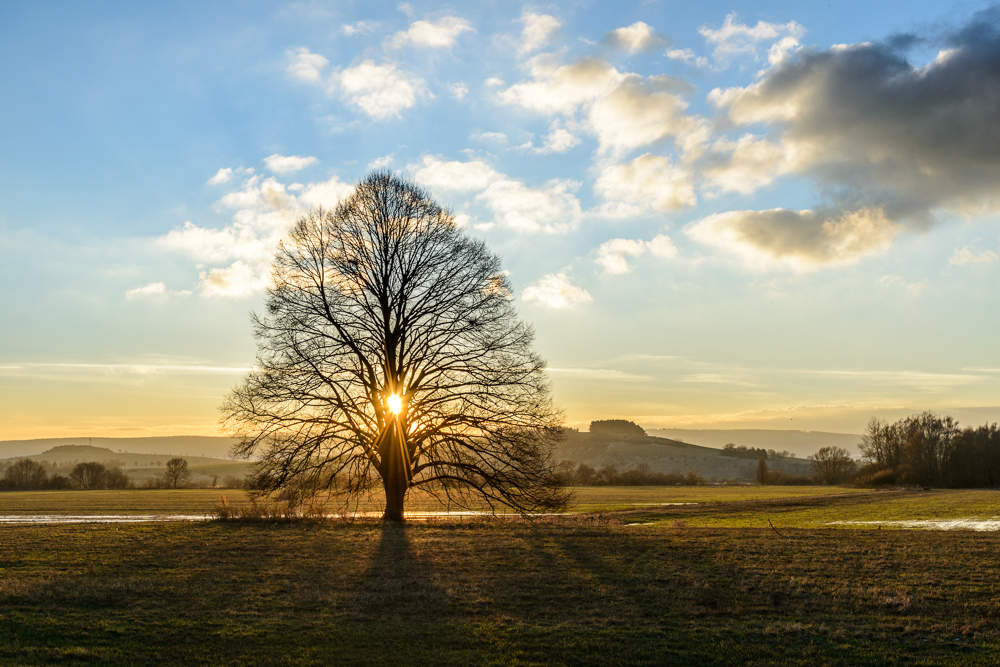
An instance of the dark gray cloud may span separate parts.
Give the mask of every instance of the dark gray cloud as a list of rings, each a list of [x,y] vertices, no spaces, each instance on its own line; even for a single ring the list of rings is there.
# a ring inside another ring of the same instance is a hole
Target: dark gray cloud
[[[934,36],[896,35],[883,41],[804,51],[773,66],[751,87],[713,91],[712,98],[736,125],[761,128],[780,150],[782,171],[808,176],[822,189],[827,220],[860,210],[881,211],[887,220],[917,229],[932,223],[947,213],[973,213],[1000,209],[1000,7],[978,13],[962,28]],[[788,240],[787,215],[746,216],[745,242],[780,256],[780,247]],[[914,64],[908,55],[916,45],[941,47],[936,59],[926,64]],[[811,224],[815,237],[793,245],[823,246],[822,225]],[[775,219],[773,235],[759,227],[764,219]],[[816,251],[816,258],[841,256],[839,252]]]

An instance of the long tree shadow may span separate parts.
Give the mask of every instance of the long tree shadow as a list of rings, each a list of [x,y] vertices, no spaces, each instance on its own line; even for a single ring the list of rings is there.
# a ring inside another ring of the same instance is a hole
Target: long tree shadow
[[[356,613],[370,621],[407,622],[429,620],[448,611],[450,606],[445,595],[435,582],[435,573],[430,563],[415,552],[410,536],[413,527],[395,524],[383,524],[378,545],[371,559],[369,567],[360,576],[353,599],[353,607]]]

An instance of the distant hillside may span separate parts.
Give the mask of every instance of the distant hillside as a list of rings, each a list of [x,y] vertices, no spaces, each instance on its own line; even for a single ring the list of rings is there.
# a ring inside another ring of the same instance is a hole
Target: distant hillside
[[[60,445],[36,455],[11,457],[6,460],[14,458],[26,458],[59,466],[84,462],[96,462],[116,464],[126,469],[134,469],[147,467],[160,468],[165,466],[167,461],[175,456],[180,456],[189,462],[189,466],[217,466],[221,464],[232,464],[231,460],[221,458],[163,454],[143,454],[128,452],[117,452],[108,448],[85,445]]]
[[[711,481],[735,479],[743,481],[753,481],[757,463],[756,459],[739,458],[722,455],[722,450],[655,436],[631,436],[617,439],[604,434],[569,431],[565,440],[556,448],[555,457],[557,461],[568,460],[586,464],[598,469],[607,465],[615,465],[620,472],[645,465],[653,472],[674,473],[684,474],[690,471],[698,472]],[[801,459],[771,458],[768,462],[770,470],[781,470],[790,474],[811,474],[810,461]]]
[[[138,454],[153,454],[161,456],[202,457],[228,459],[231,446],[236,441],[227,437],[187,436],[166,436],[162,437],[121,438],[89,438],[85,437],[0,441],[0,459],[16,457],[34,456],[58,446],[90,446],[108,449],[114,452],[126,452]]]
[[[789,451],[803,459],[815,453],[822,447],[835,446],[845,448],[855,457],[859,456],[858,444],[861,438],[860,434],[851,434],[813,431],[750,429],[718,430],[710,429],[646,429],[649,434],[707,446],[720,448],[729,443],[755,448],[772,449],[779,451]]]

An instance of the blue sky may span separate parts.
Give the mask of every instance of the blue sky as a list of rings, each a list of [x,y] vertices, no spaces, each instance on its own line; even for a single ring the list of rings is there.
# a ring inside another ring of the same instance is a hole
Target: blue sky
[[[536,327],[538,351],[549,361],[555,396],[572,426],[602,418],[629,417],[648,427],[795,428],[859,432],[872,414],[891,419],[923,408],[953,414],[966,424],[1000,419],[1000,296],[1000,122],[1000,10],[985,2],[659,2],[605,3],[214,3],[6,2],[0,9],[0,123],[0,438],[218,432],[216,406],[255,356],[247,313],[260,306],[273,245],[294,218],[315,205],[331,205],[372,168],[386,166],[418,182],[505,259],[522,316]]]

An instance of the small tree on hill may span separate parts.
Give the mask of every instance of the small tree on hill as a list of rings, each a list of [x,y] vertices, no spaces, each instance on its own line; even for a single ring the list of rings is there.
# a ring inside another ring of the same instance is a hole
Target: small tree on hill
[[[596,420],[591,422],[590,427],[590,432],[596,434],[623,437],[621,436],[644,437],[647,435],[643,428],[631,421],[622,419],[610,419],[608,420]]]
[[[758,461],[756,470],[755,479],[758,484],[764,485],[768,483],[768,473],[769,471],[766,456],[761,456]]]
[[[186,483],[190,476],[189,465],[186,459],[178,457],[172,459],[167,462],[166,469],[164,476],[167,486],[171,488],[176,488]]]

